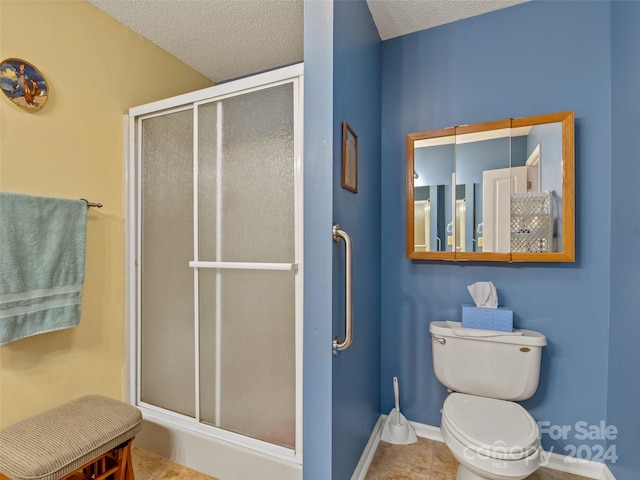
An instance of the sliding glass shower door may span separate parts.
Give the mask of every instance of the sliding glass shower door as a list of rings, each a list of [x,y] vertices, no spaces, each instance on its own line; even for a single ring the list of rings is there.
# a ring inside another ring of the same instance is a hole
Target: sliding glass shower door
[[[272,453],[295,456],[300,439],[301,364],[300,341],[302,302],[301,142],[300,79],[294,78],[138,115],[135,120],[138,152],[138,305],[137,400],[140,405],[202,432]]]

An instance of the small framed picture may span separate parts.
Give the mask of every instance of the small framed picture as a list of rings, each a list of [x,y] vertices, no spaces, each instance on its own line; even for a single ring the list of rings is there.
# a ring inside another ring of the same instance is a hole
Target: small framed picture
[[[2,91],[6,97],[18,106],[27,110],[36,111],[42,107],[48,98],[49,90],[47,83],[44,77],[36,67],[24,60],[17,58],[10,58],[3,60],[0,64],[0,86]]]
[[[358,137],[345,120],[343,123],[342,138],[342,187],[356,194],[358,190]]]

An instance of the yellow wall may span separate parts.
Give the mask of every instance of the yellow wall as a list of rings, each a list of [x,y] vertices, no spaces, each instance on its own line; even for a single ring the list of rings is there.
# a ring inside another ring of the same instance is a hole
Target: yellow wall
[[[41,71],[50,86],[51,95],[41,111],[34,113],[25,112],[6,98],[0,98],[0,190],[37,195],[87,199],[105,204],[102,209],[90,209],[88,215],[86,270],[82,317],[79,327],[28,338],[0,347],[0,428],[84,394],[97,393],[116,398],[125,397],[125,350],[123,118],[129,107],[210,86],[209,80],[84,1],[0,1],[0,59],[16,57],[29,61]]]

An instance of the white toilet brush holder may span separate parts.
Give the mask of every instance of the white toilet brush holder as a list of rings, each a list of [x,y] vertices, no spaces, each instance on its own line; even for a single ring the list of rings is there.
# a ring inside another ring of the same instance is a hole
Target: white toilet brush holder
[[[409,444],[417,442],[417,437],[415,431],[409,422],[400,411],[399,404],[399,394],[398,381],[397,377],[393,377],[395,407],[391,410],[383,428],[381,439],[383,441],[394,444]]]

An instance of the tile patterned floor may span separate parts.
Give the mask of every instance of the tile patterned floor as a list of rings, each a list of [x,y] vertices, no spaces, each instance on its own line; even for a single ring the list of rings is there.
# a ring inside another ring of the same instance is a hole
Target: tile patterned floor
[[[417,443],[408,445],[394,445],[380,441],[365,480],[456,480],[458,463],[444,443],[419,438]],[[525,480],[590,480],[581,476],[561,472],[545,468],[541,468]]]
[[[135,480],[175,480],[179,479],[200,480],[219,480],[183,466],[179,465],[153,453],[134,447],[132,450],[132,456]]]
[[[455,480],[458,464],[444,443],[419,438],[417,443],[409,445],[394,445],[384,442],[380,442],[365,480]],[[138,448],[133,448],[132,455],[135,476],[135,480],[176,480],[180,479],[197,480],[218,480],[214,478],[174,463],[160,456]],[[581,476],[556,471],[545,468],[541,468],[525,480],[590,480]]]

